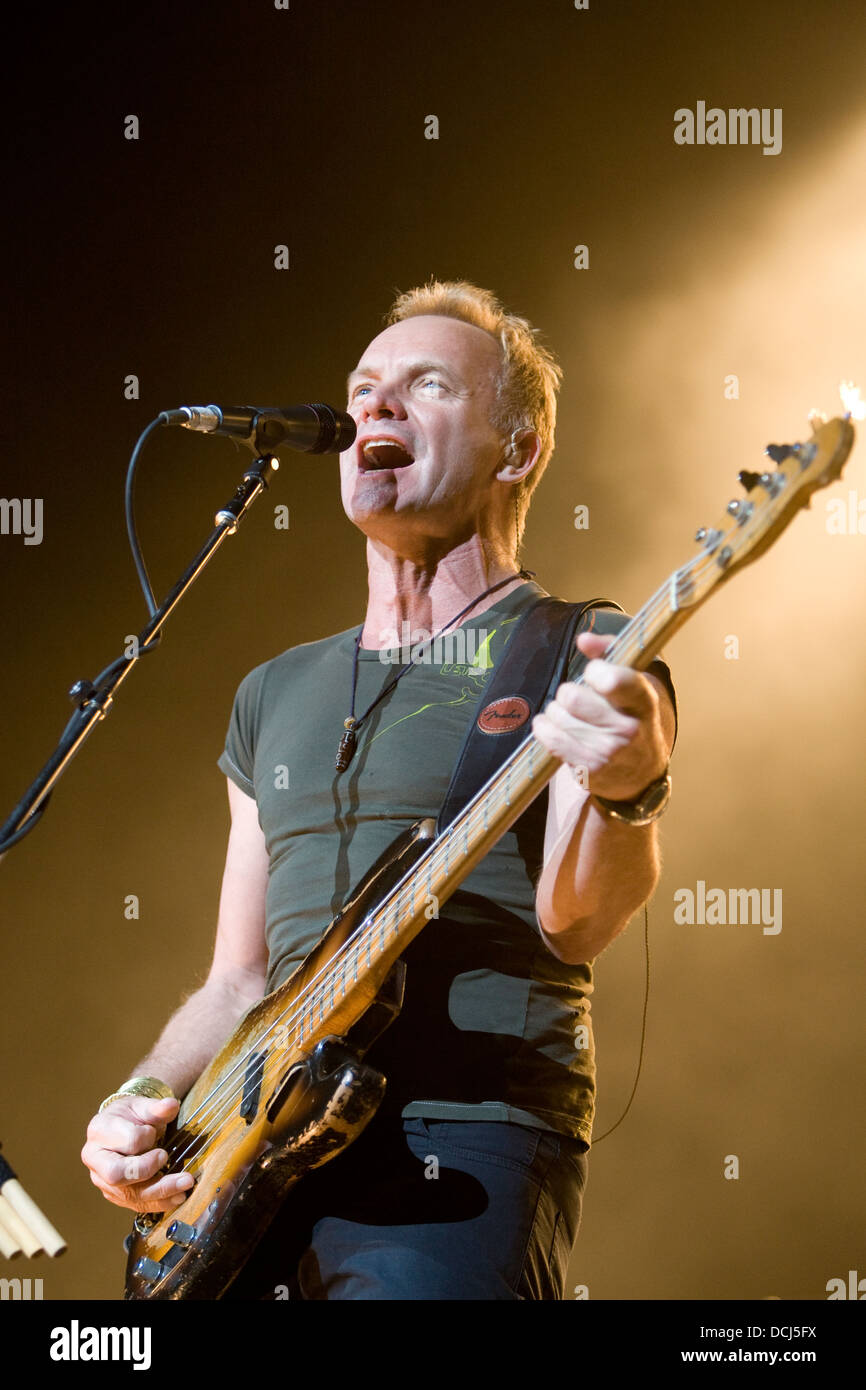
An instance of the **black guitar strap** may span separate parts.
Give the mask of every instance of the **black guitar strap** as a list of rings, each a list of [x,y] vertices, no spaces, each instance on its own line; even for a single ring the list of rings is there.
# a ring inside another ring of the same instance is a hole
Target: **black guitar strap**
[[[435,830],[439,835],[527,736],[532,717],[542,709],[566,677],[579,621],[590,608],[610,608],[622,612],[621,606],[607,599],[594,599],[584,603],[569,603],[546,594],[537,600],[520,618],[488,685],[482,693],[460,751]]]

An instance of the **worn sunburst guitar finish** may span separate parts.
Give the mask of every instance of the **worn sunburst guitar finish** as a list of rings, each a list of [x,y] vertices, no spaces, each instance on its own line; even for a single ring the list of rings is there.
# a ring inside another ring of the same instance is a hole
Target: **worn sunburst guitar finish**
[[[402,998],[402,953],[429,920],[431,901],[441,906],[548,782],[560,764],[531,734],[438,837],[433,820],[422,820],[401,836],[371,870],[305,961],[284,984],[254,1006],[189,1092],[163,1142],[169,1156],[165,1171],[189,1171],[196,1184],[174,1213],[139,1216],[128,1242],[127,1299],[220,1299],[267,1228],[280,1201],[305,1173],[340,1154],[371,1119],[385,1092],[385,1079],[362,1060],[368,1048],[399,1010]],[[838,478],[855,438],[849,415],[822,424],[805,444],[769,446],[766,452],[776,468],[762,474],[740,473],[745,495],[729,504],[717,526],[697,531],[698,552],[675,571],[614,640],[603,659],[642,671],[666,642],[720,584],[767,549],[813,492]]]

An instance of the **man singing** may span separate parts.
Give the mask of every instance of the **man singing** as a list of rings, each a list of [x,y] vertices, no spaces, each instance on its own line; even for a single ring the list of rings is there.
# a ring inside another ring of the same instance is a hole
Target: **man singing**
[[[544,591],[519,565],[518,553],[529,500],[552,454],[559,369],[526,320],[507,314],[492,294],[464,282],[434,283],[400,296],[348,380],[348,407],[358,438],[341,457],[342,502],[348,518],[367,536],[368,598],[362,626],[284,652],[249,673],[237,692],[223,756],[232,817],[213,960],[207,982],[178,1009],[136,1074],[92,1119],[81,1156],[107,1200],[138,1212],[174,1210],[194,1183],[191,1174],[160,1175],[167,1156],[158,1144],[181,1099],[251,1003],[289,978],[367,870],[401,830],[440,811],[463,740],[509,643]],[[569,671],[583,665],[583,684],[564,683],[530,730],[561,763],[547,789],[512,826],[409,946],[404,1009],[365,1058],[388,1078],[385,1102],[348,1151],[308,1175],[290,1194],[225,1297],[242,1299],[558,1299],[564,1296],[567,1264],[578,1230],[595,1101],[595,1067],[589,1014],[593,960],[625,927],[659,879],[656,821],[670,792],[667,768],[675,734],[673,690],[663,661],[644,674],[600,659],[626,618],[599,607],[584,615]]]

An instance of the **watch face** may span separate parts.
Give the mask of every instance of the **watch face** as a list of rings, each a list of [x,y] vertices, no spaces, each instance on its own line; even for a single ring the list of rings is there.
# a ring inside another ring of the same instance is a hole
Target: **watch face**
[[[632,802],[612,802],[600,797],[596,798],[611,817],[635,825],[646,824],[657,818],[665,807],[670,797],[672,783],[668,772],[647,788],[638,801]]]

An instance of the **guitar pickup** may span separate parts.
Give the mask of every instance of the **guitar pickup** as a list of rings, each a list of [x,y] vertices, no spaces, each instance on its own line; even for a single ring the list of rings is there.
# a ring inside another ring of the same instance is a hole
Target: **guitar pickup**
[[[239,1112],[248,1124],[251,1123],[258,1109],[265,1060],[267,1055],[266,1051],[251,1053],[246,1066],[241,1103]]]

